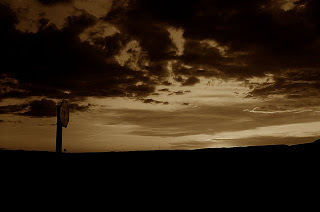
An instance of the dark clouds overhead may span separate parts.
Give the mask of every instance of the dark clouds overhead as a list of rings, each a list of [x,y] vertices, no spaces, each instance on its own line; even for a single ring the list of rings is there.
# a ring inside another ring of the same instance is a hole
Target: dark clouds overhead
[[[199,81],[199,77],[217,77],[225,79],[236,78],[242,80],[255,76],[261,77],[273,73],[276,85],[257,88],[250,95],[263,95],[271,89],[278,90],[277,86],[282,86],[281,90],[287,90],[294,73],[298,73],[302,70],[318,70],[320,66],[320,55],[318,50],[320,46],[320,28],[319,1],[314,0],[292,1],[291,7],[285,7],[286,1],[263,0],[259,1],[251,0],[236,1],[214,0],[178,0],[174,1],[164,0],[160,1],[138,0],[114,0],[111,11],[100,20],[90,14],[85,10],[80,10],[66,18],[64,27],[59,29],[47,19],[39,16],[38,24],[39,30],[35,33],[23,33],[14,28],[18,22],[18,14],[4,4],[0,4],[0,35],[2,66],[0,76],[9,76],[16,81],[14,86],[8,82],[0,81],[5,87],[1,89],[0,98],[12,97],[41,96],[58,98],[125,96],[147,96],[155,92],[155,86],[167,82],[169,61],[174,61],[172,69],[177,79],[182,76],[187,80],[181,81],[182,85],[196,85]],[[110,36],[96,37],[89,33],[92,42],[80,40],[79,36],[87,29],[101,22],[113,24],[120,31]],[[137,55],[135,69],[128,63],[120,65],[115,58],[130,41],[137,41],[142,50],[141,54],[136,53],[134,49],[128,50],[127,54]],[[168,30],[170,26],[184,31],[183,36],[185,41],[183,54],[177,55],[178,50]],[[72,0],[37,0],[42,4],[53,7],[57,3],[70,3]],[[307,74],[298,74],[304,82],[310,80]],[[278,82],[285,73],[285,84]],[[315,84],[305,83],[307,87]],[[314,80],[320,80],[316,74]]]
[[[43,96],[57,98],[65,98],[95,96],[119,96],[136,95],[143,96],[153,91],[153,86],[148,76],[143,76],[143,73],[122,67],[112,59],[113,54],[94,47],[87,42],[80,42],[79,35],[85,29],[95,24],[98,19],[82,10],[80,15],[67,17],[65,25],[62,29],[58,29],[52,24],[47,25],[45,20],[39,18],[39,21],[42,25],[37,33],[21,33],[15,29],[16,20],[13,12],[8,6],[1,5],[2,22],[5,28],[1,27],[2,32],[0,41],[3,47],[1,51],[2,64],[5,68],[0,69],[2,76],[9,76],[17,81],[14,91],[13,89],[2,92],[0,98],[11,97]],[[138,82],[143,84],[136,85]],[[107,43],[108,48],[111,48]]]
[[[107,21],[121,22],[121,29],[133,34],[135,38],[142,42],[148,37],[153,36],[154,26],[171,26],[183,29],[186,42],[183,55],[179,57],[174,57],[167,52],[170,47],[169,42],[162,48],[158,48],[154,45],[142,45],[145,49],[151,53],[155,51],[164,54],[161,58],[174,59],[193,67],[188,69],[181,67],[176,67],[175,71],[190,77],[199,75],[221,77],[226,79],[233,78],[244,79],[255,76],[261,77],[269,73],[274,74],[276,79],[281,72],[295,71],[307,68],[319,69],[320,63],[320,56],[318,50],[320,46],[319,37],[320,16],[317,11],[320,7],[319,2],[314,0],[292,1],[292,6],[286,6],[287,1],[264,0],[260,1],[248,0],[241,1],[205,0],[198,1],[194,0],[184,1],[156,1],[137,0],[129,2],[129,6],[112,11],[107,17]],[[154,41],[165,41],[166,33],[156,33]],[[215,47],[201,41],[211,40],[217,43]],[[137,19],[139,23],[131,23]]]
[[[70,3],[74,1],[72,0],[36,0],[45,5],[51,5],[59,3]]]
[[[317,58],[312,57],[311,53],[315,53],[316,47],[311,44],[316,44],[318,37],[318,16],[314,8],[318,8],[316,1],[303,1],[297,2],[291,10],[287,11],[283,10],[277,2],[268,0],[258,1],[247,0],[243,1],[224,1],[220,0],[210,1],[205,0],[199,1],[152,1],[139,0],[132,1],[130,7],[118,16],[129,18],[132,20],[139,18],[146,21],[138,23],[144,25],[143,36],[149,33],[150,20],[152,20],[152,25],[159,24],[181,27],[185,30],[184,35],[187,40],[197,40],[214,39],[220,44],[228,47],[228,54],[232,55],[236,53],[245,52],[249,54],[252,59],[248,59],[249,65],[260,71],[268,71],[268,68],[272,67],[276,68],[289,66],[293,67],[302,66],[311,61],[316,62],[315,65],[319,65]],[[186,51],[196,50],[201,54],[205,54],[197,50],[195,46],[189,46]],[[201,63],[211,63],[213,60],[205,60]],[[218,54],[213,49],[210,55]],[[131,23],[124,22],[123,25],[132,25]],[[296,62],[292,57],[299,58]],[[163,35],[157,34],[163,38]],[[219,58],[214,60],[218,62]]]

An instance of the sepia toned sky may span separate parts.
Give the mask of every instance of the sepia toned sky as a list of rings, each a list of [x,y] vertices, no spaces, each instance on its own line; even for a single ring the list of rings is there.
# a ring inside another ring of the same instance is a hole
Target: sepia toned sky
[[[191,149],[282,144],[288,145],[311,142],[320,137],[320,30],[320,1],[312,0],[166,0],[0,0],[0,43],[1,47],[0,90],[0,149],[55,151],[56,119],[56,104],[63,99],[69,100],[70,120],[68,127],[63,129],[63,148],[70,152],[88,152]]]

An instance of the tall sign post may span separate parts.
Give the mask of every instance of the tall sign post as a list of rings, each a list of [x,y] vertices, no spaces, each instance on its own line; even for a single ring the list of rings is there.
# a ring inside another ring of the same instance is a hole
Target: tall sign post
[[[62,100],[57,106],[57,124],[56,143],[56,152],[58,153],[62,153],[62,127],[64,127],[66,128],[69,122],[69,111],[68,104],[66,100]]]

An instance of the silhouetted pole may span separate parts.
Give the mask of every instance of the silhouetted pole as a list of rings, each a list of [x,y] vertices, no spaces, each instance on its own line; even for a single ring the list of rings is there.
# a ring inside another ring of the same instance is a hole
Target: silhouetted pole
[[[60,118],[60,109],[61,105],[57,105],[57,124],[56,141],[56,152],[58,153],[62,153],[62,126]]]
[[[67,127],[69,120],[69,109],[68,104],[66,100],[62,100],[60,104],[57,105],[57,123],[56,142],[56,152],[58,153],[62,153],[62,127]]]

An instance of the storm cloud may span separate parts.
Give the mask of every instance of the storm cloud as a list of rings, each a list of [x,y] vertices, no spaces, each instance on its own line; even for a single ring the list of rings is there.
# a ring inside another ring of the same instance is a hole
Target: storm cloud
[[[37,32],[21,32],[16,29],[19,14],[5,4],[0,4],[1,16],[1,30],[0,41],[2,46],[1,55],[5,69],[1,69],[1,76],[9,76],[17,82],[12,90],[9,85],[4,85],[9,89],[2,89],[0,98],[35,96],[44,96],[50,98],[102,97],[127,96],[140,98],[154,93],[157,85],[165,85],[170,75],[167,63],[172,62],[172,71],[177,79],[187,79],[178,81],[184,85],[195,85],[200,82],[198,77],[245,80],[251,77],[264,77],[271,74],[277,83],[272,86],[257,87],[250,95],[261,95],[278,90],[275,86],[283,86],[283,91],[290,87],[289,83],[283,84],[279,82],[284,73],[288,83],[293,75],[287,73],[302,73],[306,70],[318,70],[320,66],[319,50],[319,27],[320,17],[318,12],[319,2],[314,0],[286,1],[263,0],[259,1],[249,0],[240,1],[204,0],[171,1],[167,0],[158,1],[136,0],[114,0],[110,11],[101,18],[92,15],[84,9],[77,10],[65,19],[65,24],[60,30],[49,19],[39,16]],[[71,0],[38,0],[51,8],[57,3],[71,3]],[[179,37],[172,39],[172,32],[168,29],[180,29],[180,47],[178,48]],[[101,32],[101,26],[110,27],[109,32]],[[304,81],[310,80],[306,74],[300,74]],[[319,80],[319,75],[315,75],[313,80]],[[84,32],[86,40],[80,39]],[[304,85],[310,86],[310,82]]]
[[[319,46],[318,40],[319,34],[318,22],[319,18],[315,9],[319,6],[317,1],[296,1],[290,10],[284,10],[281,1],[272,1],[268,0],[258,1],[247,0],[243,1],[223,1],[219,0],[213,1],[204,0],[200,1],[151,1],[138,0],[131,1],[127,7],[117,11],[122,18],[134,20],[138,18],[145,21],[138,23],[144,26],[144,30],[135,35],[141,40],[154,30],[149,27],[154,25],[171,26],[184,29],[184,36],[187,41],[181,60],[190,64],[196,64],[218,69],[224,73],[240,77],[247,76],[260,76],[267,72],[277,72],[282,68],[299,68],[307,66],[319,67],[318,54],[316,50]],[[217,45],[213,47],[200,41],[213,40]],[[165,40],[166,35],[159,32],[155,40]],[[132,26],[131,22],[123,22],[122,27],[126,29]],[[155,45],[144,47],[150,51],[158,49]],[[218,50],[225,47],[224,55]],[[109,20],[117,19],[110,15]]]
[[[21,116],[25,116],[37,118],[48,117],[52,117],[56,116],[57,107],[57,103],[55,101],[43,98],[44,99],[39,100],[35,100],[21,104],[15,104],[3,106],[0,106],[0,114],[13,114]],[[89,110],[90,106],[91,105],[80,105],[76,103],[70,103],[69,105],[69,109],[71,113],[79,111],[82,112]]]
[[[70,3],[74,1],[72,0],[38,0],[39,2],[45,5],[51,5],[59,3]]]
[[[62,29],[57,29],[54,24],[50,24],[42,18],[38,19],[41,26],[37,33],[23,33],[14,29],[17,22],[16,14],[6,5],[1,5],[1,21],[3,26],[1,28],[1,43],[3,47],[1,53],[4,68],[0,70],[2,76],[8,76],[16,83],[13,89],[4,89],[0,94],[0,98],[6,98],[10,97],[23,98],[30,96],[44,96],[50,98],[66,98],[96,96],[100,97],[117,96],[144,96],[154,91],[154,82],[148,77],[141,72],[129,69],[118,64],[113,57],[115,54],[104,51],[91,45],[87,41],[81,42],[79,36],[85,29],[97,23],[97,18],[82,10],[79,15],[67,17],[65,25]],[[9,88],[8,82],[1,81],[3,85]],[[110,44],[107,49],[111,49]]]

